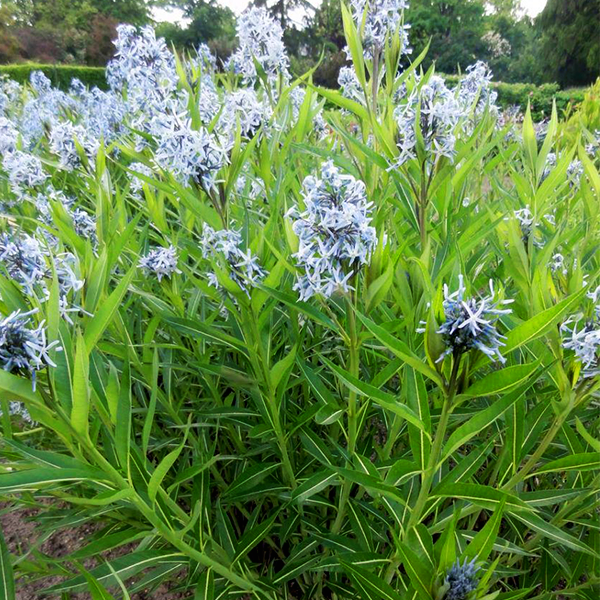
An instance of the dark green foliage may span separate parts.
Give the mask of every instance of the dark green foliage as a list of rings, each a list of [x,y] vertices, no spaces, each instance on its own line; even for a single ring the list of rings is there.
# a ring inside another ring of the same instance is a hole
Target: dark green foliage
[[[420,54],[430,40],[428,60],[436,63],[437,69],[449,73],[455,73],[460,69],[464,70],[468,65],[485,56],[486,46],[482,39],[486,29],[485,18],[485,2],[481,0],[413,0],[406,14],[407,22],[411,24],[410,38],[416,55]]]
[[[88,87],[96,86],[102,89],[107,89],[108,86],[105,78],[105,69],[101,67],[73,66],[63,65],[54,65],[27,63],[28,64],[10,65],[0,65],[0,75],[5,75],[21,83],[29,81],[30,76],[33,71],[40,70],[51,80],[52,84],[64,90],[68,89],[72,79],[77,78],[81,80]]]
[[[546,77],[558,81],[562,86],[590,84],[600,73],[600,0],[549,0],[538,20],[542,34],[541,38],[540,57]]]
[[[545,117],[549,117],[552,111],[553,100],[555,100],[559,115],[570,106],[573,108],[577,106],[583,101],[586,89],[582,88],[576,88],[561,90],[559,85],[555,83],[548,83],[540,85],[529,83],[513,83],[497,82],[492,85],[498,93],[498,104],[504,108],[515,105],[519,106],[524,112],[529,102],[534,120],[539,120]],[[461,78],[456,75],[444,75],[449,82],[458,83]]]
[[[183,28],[177,24],[167,23],[160,24],[156,33],[162,36],[170,43],[179,48],[185,48],[189,49],[197,46],[201,43],[207,43],[218,58],[225,59],[233,50],[235,39],[235,29],[236,25],[235,16],[231,9],[224,7],[214,0],[181,0],[175,4],[183,10],[184,15],[190,22]]]

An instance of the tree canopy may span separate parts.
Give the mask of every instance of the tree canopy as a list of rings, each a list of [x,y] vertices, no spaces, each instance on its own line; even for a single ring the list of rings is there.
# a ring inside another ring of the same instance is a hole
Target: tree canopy
[[[539,24],[541,32],[540,53],[544,67],[549,77],[562,85],[583,85],[590,82],[600,74],[600,0],[549,0],[539,18]]]
[[[590,84],[600,73],[600,0],[548,0],[546,7],[536,20],[525,15],[520,0],[411,0],[405,19],[411,26],[409,38],[416,56],[429,44],[430,48],[424,67],[434,62],[438,71],[450,74],[460,72],[479,59],[488,62],[498,80],[509,82],[557,82],[564,87]],[[186,50],[205,42],[223,62],[236,49],[235,14],[216,0],[0,0],[0,63],[25,61],[77,63],[95,65],[105,64],[115,50],[112,44],[117,23],[124,22],[139,25],[153,22],[151,9],[155,6],[178,8],[186,19],[179,23],[157,23],[157,34],[165,37],[169,43]],[[321,85],[336,86],[338,69],[346,63],[345,45],[339,0],[323,0],[317,8],[307,0],[252,0],[252,4],[266,7],[284,28],[284,37],[294,72],[301,73],[318,64],[313,78]]]

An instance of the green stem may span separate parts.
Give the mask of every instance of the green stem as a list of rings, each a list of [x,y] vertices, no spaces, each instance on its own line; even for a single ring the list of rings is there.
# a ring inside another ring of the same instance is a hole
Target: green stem
[[[430,488],[436,471],[451,411],[451,400],[448,396],[444,401],[440,419],[429,458],[426,470],[424,474],[419,495],[408,522],[407,531],[418,524],[422,517],[425,506],[428,500]]]
[[[437,470],[443,444],[450,416],[452,409],[452,405],[456,391],[458,373],[461,359],[461,355],[453,355],[453,366],[448,389],[443,402],[442,411],[425,473],[424,473],[420,491],[415,505],[412,511],[407,528],[407,531],[419,523],[422,517],[428,498],[432,481]]]
[[[356,324],[356,317],[352,300],[348,299],[349,356],[349,371],[357,379],[359,375],[359,348]],[[347,415],[348,421],[348,454],[350,462],[356,448],[357,434],[357,419],[358,415],[357,406],[357,394],[354,390],[350,390],[348,397]],[[345,480],[342,487],[338,507],[337,515],[332,528],[332,534],[338,534],[341,529],[345,515],[346,506],[349,499],[352,485],[351,481]]]
[[[280,413],[276,398],[276,391],[273,387],[271,377],[268,358],[265,352],[260,335],[260,332],[253,314],[250,314],[250,323],[261,364],[261,369],[267,394],[268,406],[271,416],[273,428],[276,436],[282,459],[282,466],[284,475],[289,485],[294,489],[297,485],[295,478],[294,471],[288,451],[287,447],[287,443],[280,420]]]
[[[131,489],[133,493],[132,501],[149,523],[153,525],[162,537],[187,556],[205,566],[210,568],[241,588],[248,591],[254,591],[258,589],[255,585],[208,556],[184,542],[178,535],[176,531],[169,529],[150,507],[137,494],[130,484],[120,474],[103,456],[94,446],[86,441],[85,444],[90,452],[102,466],[118,488],[123,489]]]
[[[522,469],[515,474],[502,488],[508,491],[519,483],[523,481],[536,465],[556,436],[560,430],[563,424],[569,415],[569,411],[565,411],[557,417],[534,453],[530,457]]]

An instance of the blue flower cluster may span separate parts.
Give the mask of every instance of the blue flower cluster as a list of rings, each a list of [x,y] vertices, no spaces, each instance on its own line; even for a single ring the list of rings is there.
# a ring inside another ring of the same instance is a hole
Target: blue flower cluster
[[[458,559],[454,565],[449,569],[446,575],[445,582],[449,587],[444,598],[447,600],[466,600],[471,592],[475,590],[478,584],[477,575],[479,568],[475,566],[476,559],[469,561],[465,558],[464,563],[461,565]]]
[[[268,274],[259,263],[257,256],[253,255],[250,249],[246,251],[242,250],[242,238],[240,232],[230,229],[216,230],[205,224],[200,244],[203,257],[209,260],[216,260],[223,258],[229,271],[230,278],[250,297],[249,288],[254,286]],[[209,284],[218,289],[221,287],[217,277],[214,273],[208,273]]]
[[[14,373],[27,373],[31,374],[34,391],[36,380],[36,372],[49,366],[56,366],[48,354],[51,349],[61,350],[58,341],[47,343],[45,321],[40,322],[36,327],[28,327],[32,316],[36,310],[25,313],[16,311],[6,317],[0,318],[0,366],[3,370]]]
[[[490,295],[479,299],[465,297],[466,292],[463,276],[459,274],[459,285],[457,290],[451,293],[447,285],[444,285],[444,299],[443,304],[445,321],[437,331],[442,335],[446,348],[438,359],[438,363],[449,355],[459,355],[473,349],[479,350],[491,358],[505,363],[505,359],[500,352],[504,337],[496,330],[496,324],[501,315],[509,314],[511,310],[498,307],[514,302],[511,300],[499,300],[496,296],[492,281],[489,282]]]
[[[44,170],[40,159],[33,155],[19,150],[15,150],[4,155],[2,166],[8,175],[8,179],[11,190],[18,200],[21,201],[26,198],[29,191],[33,188],[38,188],[44,184],[49,176]]]
[[[580,314],[569,317],[561,326],[561,332],[563,336],[562,344],[565,349],[573,351],[577,359],[583,367],[581,374],[584,378],[592,378],[600,375],[600,285],[586,294],[594,305],[594,316],[586,320],[579,331],[576,326],[585,317]]]
[[[362,42],[365,58],[371,58],[385,47],[386,36],[398,36],[401,54],[410,54],[412,51],[409,44],[408,35],[409,25],[403,23],[403,11],[408,8],[408,2],[404,0],[351,0],[353,16],[358,31],[362,32]]]
[[[52,276],[52,266],[56,274],[59,286],[59,302],[61,314],[69,321],[68,312],[82,311],[80,307],[72,305],[71,297],[83,287],[84,281],[77,276],[77,258],[71,253],[67,252],[53,255],[37,238],[26,234],[22,235],[4,233],[0,235],[0,267],[4,268],[13,281],[21,287],[26,294],[40,302],[46,302],[50,294],[48,284]]]
[[[155,164],[163,170],[172,174],[185,186],[189,185],[190,179],[201,184],[207,191],[215,186],[217,173],[224,165],[226,158],[225,152],[218,144],[215,138],[204,127],[198,130],[192,129],[190,120],[176,115],[163,115],[157,128],[158,134],[158,142],[154,157]]]
[[[175,273],[182,273],[177,267],[177,249],[172,245],[167,248],[160,247],[153,249],[145,255],[141,257],[138,264],[141,269],[147,274],[153,273],[160,282],[164,276],[169,278]]]
[[[242,13],[238,19],[237,26],[237,34],[239,42],[239,47],[230,59],[230,63],[236,73],[240,73],[246,83],[253,83],[258,75],[255,62],[256,61],[270,80],[274,81],[280,74],[285,79],[289,78],[289,62],[283,40],[283,32],[279,23],[272,19],[268,11],[263,7],[251,7]]]
[[[417,114],[421,115],[418,123],[424,144],[425,150],[434,160],[444,157],[452,160],[455,153],[456,129],[461,119],[465,114],[465,110],[452,91],[446,87],[444,80],[438,76],[432,76],[428,82],[413,90],[403,103],[398,106],[395,111],[395,116],[398,127],[398,148],[400,152],[396,164],[401,165],[416,156],[417,136]]]
[[[331,160],[322,165],[320,179],[310,176],[306,177],[303,184],[303,195],[304,211],[295,206],[285,215],[293,221],[293,230],[299,240],[299,249],[294,255],[302,273],[293,288],[298,291],[301,300],[306,300],[316,294],[329,297],[338,290],[347,291],[351,289],[349,281],[362,265],[366,265],[377,243],[376,229],[370,224],[372,204],[367,201],[364,183],[349,175],[341,173]]]

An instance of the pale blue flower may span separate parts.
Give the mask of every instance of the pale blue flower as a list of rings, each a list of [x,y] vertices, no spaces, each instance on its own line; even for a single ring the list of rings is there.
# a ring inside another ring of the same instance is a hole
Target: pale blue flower
[[[370,256],[377,243],[376,230],[371,225],[371,212],[373,204],[367,201],[364,183],[347,174],[342,174],[331,160],[322,165],[320,180],[310,175],[303,182],[303,195],[304,211],[294,206],[286,216],[292,220],[292,227],[299,240],[299,249],[293,256],[302,272],[294,286],[303,301],[316,294],[329,297],[338,290],[346,292],[350,290],[350,279],[361,267],[369,262]]]
[[[177,249],[172,245],[166,248],[162,247],[153,249],[145,255],[140,258],[139,263],[139,267],[143,269],[146,274],[154,273],[159,281],[164,277],[170,278],[173,274],[182,272],[177,268]]]
[[[438,362],[448,355],[459,355],[474,349],[479,350],[491,358],[504,363],[505,359],[500,352],[500,348],[505,345],[502,339],[506,338],[497,331],[496,325],[501,316],[510,313],[511,309],[504,309],[499,307],[513,302],[513,300],[498,300],[491,279],[489,283],[490,295],[479,299],[466,297],[466,289],[463,276],[459,274],[459,285],[456,291],[450,292],[448,286],[444,285],[444,321],[437,332],[442,335],[446,348],[438,359]]]

